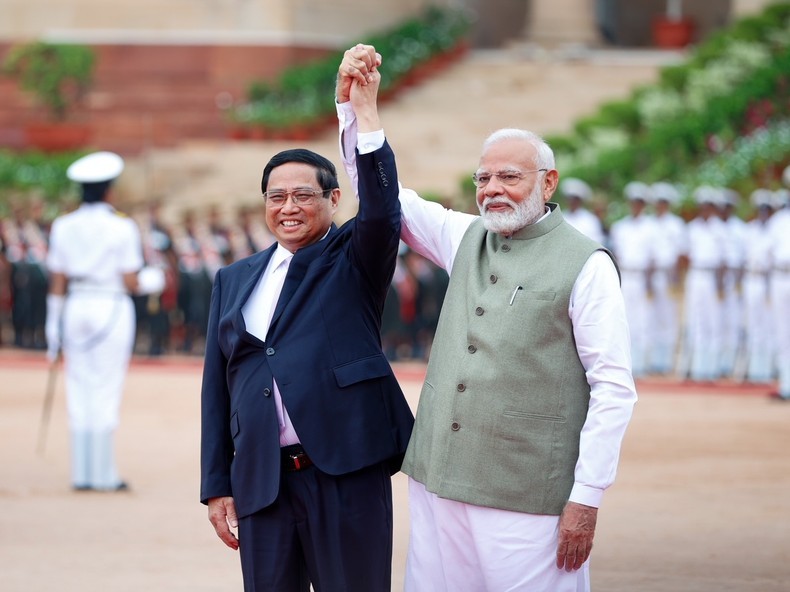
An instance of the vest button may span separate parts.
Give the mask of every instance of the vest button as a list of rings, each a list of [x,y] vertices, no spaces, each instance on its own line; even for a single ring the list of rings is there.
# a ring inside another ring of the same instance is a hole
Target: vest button
[[[484,310],[483,308],[478,306],[475,310],[476,317],[477,316],[481,316],[484,314]]]
[[[476,346],[471,344],[468,347],[468,352],[472,354],[476,352],[477,350]]]
[[[269,397],[271,394],[271,389],[267,387],[268,388],[264,388],[263,393],[263,394],[265,397]]]
[[[495,274],[491,274],[489,279],[492,284],[494,284],[497,282],[498,278]]]
[[[509,244],[503,244],[501,248],[502,251],[504,252],[508,252],[512,249],[511,248]]]
[[[451,429],[454,431],[459,431],[460,429],[460,424],[457,422],[453,422],[451,425]]]
[[[266,355],[271,356],[275,354],[275,349],[271,347],[268,347],[266,350]]]
[[[466,384],[460,383],[457,386],[457,391],[460,392],[464,392],[466,388],[465,385]]]

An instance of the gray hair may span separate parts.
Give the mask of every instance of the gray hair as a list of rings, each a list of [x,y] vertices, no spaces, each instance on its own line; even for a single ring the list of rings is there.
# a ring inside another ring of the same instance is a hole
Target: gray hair
[[[527,130],[512,128],[504,128],[495,131],[483,142],[483,153],[494,144],[506,140],[520,140],[530,143],[536,150],[536,154],[535,164],[536,168],[544,168],[551,170],[555,168],[555,160],[553,151],[547,143],[538,135]]]

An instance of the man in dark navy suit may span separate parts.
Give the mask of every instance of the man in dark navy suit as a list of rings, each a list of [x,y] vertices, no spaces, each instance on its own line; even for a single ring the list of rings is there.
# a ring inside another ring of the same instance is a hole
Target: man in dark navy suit
[[[306,592],[311,583],[317,592],[340,591],[376,592],[390,590],[392,543],[392,500],[390,475],[399,469],[414,419],[380,345],[380,324],[386,293],[394,272],[400,231],[397,170],[392,152],[386,143],[381,149],[358,158],[360,204],[357,216],[339,228],[332,221],[340,196],[335,168],[327,159],[306,149],[287,150],[274,156],[264,169],[262,183],[268,226],[278,241],[272,247],[220,270],[214,280],[202,388],[201,501],[208,505],[209,518],[222,542],[240,552],[245,591]],[[359,124],[380,130],[377,118]]]

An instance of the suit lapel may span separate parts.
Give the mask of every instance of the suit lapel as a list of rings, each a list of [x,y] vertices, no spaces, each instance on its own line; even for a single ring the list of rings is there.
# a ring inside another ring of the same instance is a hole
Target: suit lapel
[[[249,298],[253,290],[257,284],[271,257],[277,247],[276,242],[268,248],[260,253],[258,257],[251,258],[248,264],[247,272],[247,276],[241,283],[237,301],[235,314],[233,317],[233,324],[237,334],[243,339],[255,344],[263,344],[260,340],[247,332],[242,312],[242,308]]]

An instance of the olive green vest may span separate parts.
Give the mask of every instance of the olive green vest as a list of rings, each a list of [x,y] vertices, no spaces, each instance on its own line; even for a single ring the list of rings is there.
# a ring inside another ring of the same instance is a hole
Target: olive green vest
[[[551,215],[508,238],[485,230],[481,220],[474,221],[464,236],[455,259],[433,346],[412,434],[402,470],[441,497],[477,505],[529,513],[559,515],[574,484],[574,469],[578,456],[580,432],[586,417],[590,390],[576,348],[568,312],[571,291],[582,268],[592,253],[603,248],[565,223],[557,204],[550,203]]]

